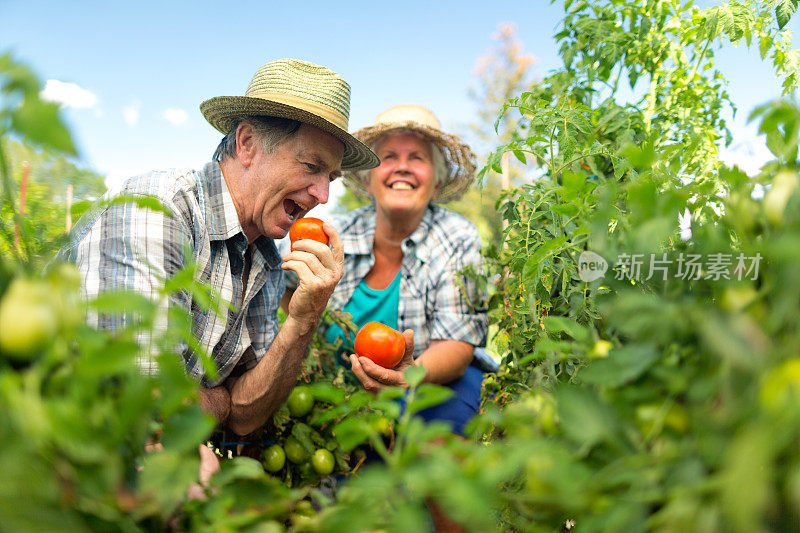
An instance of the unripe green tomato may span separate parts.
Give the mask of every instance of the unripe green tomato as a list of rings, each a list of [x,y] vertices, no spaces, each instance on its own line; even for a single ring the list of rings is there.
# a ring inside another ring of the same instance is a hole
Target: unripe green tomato
[[[264,451],[263,458],[263,463],[266,470],[273,473],[280,471],[284,467],[286,459],[286,454],[281,446],[276,444],[271,446]]]
[[[317,514],[311,502],[307,500],[301,500],[296,503],[295,508],[295,512],[300,515],[305,516],[314,516]]]
[[[296,438],[292,437],[289,437],[284,444],[284,449],[286,456],[292,463],[299,464],[306,462],[309,458],[309,454]]]
[[[604,340],[599,340],[594,343],[588,355],[590,359],[594,359],[603,358],[607,357],[610,351],[613,346],[611,342]]]
[[[303,515],[296,513],[291,513],[289,517],[291,521],[292,525],[292,531],[310,531],[314,523],[314,519],[312,517]]]
[[[248,533],[285,533],[286,531],[283,525],[273,520],[269,520],[267,521],[261,522],[247,529]]]
[[[548,478],[553,465],[552,459],[545,456],[535,456],[528,459],[526,466],[526,471],[525,484],[528,491],[531,495],[539,496],[552,494],[554,489]]]
[[[750,286],[733,286],[725,289],[720,302],[723,308],[730,311],[740,311],[746,307],[755,300],[758,294],[754,288]]]
[[[296,387],[290,394],[287,400],[287,406],[292,417],[301,417],[310,412],[314,404],[314,399],[312,394],[305,387]]]
[[[314,469],[319,475],[328,475],[333,472],[335,465],[335,459],[333,455],[329,450],[323,448],[317,449],[311,459],[311,462]]]
[[[77,290],[81,287],[82,281],[82,277],[80,271],[74,264],[68,263],[64,263],[54,267],[49,273],[49,278],[56,284],[71,290]]]
[[[374,421],[372,426],[373,430],[384,436],[389,437],[393,434],[393,424],[391,420],[385,416],[381,416]]]
[[[32,359],[52,342],[58,329],[58,322],[56,314],[53,308],[47,300],[47,290],[40,283],[29,280],[15,279],[0,302],[0,351],[5,355],[16,360],[25,361]]]
[[[776,175],[770,188],[765,195],[763,203],[766,216],[769,222],[776,226],[782,225],[785,208],[791,196],[798,185],[798,177],[795,172],[788,170],[782,170]]]

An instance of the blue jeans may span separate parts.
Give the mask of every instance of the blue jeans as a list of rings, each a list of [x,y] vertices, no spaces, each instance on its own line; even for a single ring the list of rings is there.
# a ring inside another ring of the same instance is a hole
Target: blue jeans
[[[469,365],[463,377],[444,385],[452,390],[455,394],[445,402],[422,410],[415,414],[427,422],[432,421],[443,421],[450,424],[452,432],[463,436],[464,427],[473,416],[480,410],[480,394],[484,375],[476,366]]]

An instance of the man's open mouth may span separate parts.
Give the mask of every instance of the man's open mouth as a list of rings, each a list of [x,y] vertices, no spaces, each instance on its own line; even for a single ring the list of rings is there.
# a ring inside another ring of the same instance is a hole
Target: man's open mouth
[[[292,222],[301,217],[304,212],[308,211],[308,207],[302,204],[290,199],[285,199],[283,203],[284,208],[289,218]]]

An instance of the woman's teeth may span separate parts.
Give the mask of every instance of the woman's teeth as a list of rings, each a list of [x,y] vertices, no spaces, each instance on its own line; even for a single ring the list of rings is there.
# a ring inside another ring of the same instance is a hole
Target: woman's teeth
[[[396,182],[391,185],[391,189],[396,190],[413,190],[413,188],[410,184],[403,182]]]

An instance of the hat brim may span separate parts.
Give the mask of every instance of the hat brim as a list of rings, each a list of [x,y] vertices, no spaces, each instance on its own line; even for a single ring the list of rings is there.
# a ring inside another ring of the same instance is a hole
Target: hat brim
[[[362,128],[353,133],[353,136],[367,146],[372,146],[381,136],[394,130],[407,129],[418,132],[437,146],[441,151],[447,163],[449,171],[448,180],[440,189],[435,199],[436,203],[444,203],[458,199],[467,191],[474,182],[476,166],[476,158],[470,147],[455,136],[429,126],[412,121],[392,123],[383,123]],[[356,193],[364,197],[368,196],[364,183],[355,174],[349,173],[345,175],[345,184]]]
[[[203,115],[210,124],[224,135],[228,133],[236,120],[251,116],[269,116],[292,119],[314,126],[330,134],[342,142],[345,147],[341,166],[343,170],[364,170],[374,168],[380,164],[380,160],[368,146],[349,133],[317,115],[299,108],[261,98],[241,96],[220,96],[201,102],[200,109]]]

